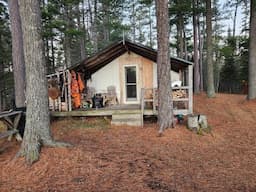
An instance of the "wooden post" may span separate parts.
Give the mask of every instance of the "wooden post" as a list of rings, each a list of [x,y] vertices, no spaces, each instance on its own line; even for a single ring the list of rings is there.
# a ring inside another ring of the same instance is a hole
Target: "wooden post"
[[[64,91],[65,105],[68,106],[68,92],[67,88],[68,74],[66,77],[66,73],[67,72],[63,71],[63,77],[64,87]]]
[[[143,127],[144,123],[144,118],[143,120],[144,112],[144,101],[145,89],[143,88],[141,88],[141,124]]]
[[[188,92],[189,98],[189,102],[188,106],[189,104],[188,108],[189,106],[188,110],[189,114],[192,114],[193,112],[193,65],[189,65],[188,68],[188,84],[189,88]]]
[[[68,95],[67,93],[68,97],[68,111],[72,111],[71,95],[71,75],[69,70],[65,71],[67,72],[67,78],[68,82],[67,87],[68,85],[67,91],[68,89]]]
[[[58,111],[61,111],[61,101],[60,94],[57,99],[58,109]],[[60,78],[60,74],[58,71],[56,74],[57,76],[58,88],[60,91],[60,84],[59,86]]]
[[[156,96],[157,92],[157,89],[155,88],[153,88],[153,114],[156,114],[156,102],[157,102],[159,101],[155,101],[157,100]]]

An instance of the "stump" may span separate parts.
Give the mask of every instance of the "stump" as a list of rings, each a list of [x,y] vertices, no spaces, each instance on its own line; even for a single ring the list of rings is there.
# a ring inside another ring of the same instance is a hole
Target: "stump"
[[[198,129],[196,130],[203,129],[207,129],[208,127],[207,119],[205,115],[197,114],[196,115],[192,115],[188,116],[188,128],[191,129]]]
[[[209,128],[208,127],[207,118],[205,115],[199,115],[198,121],[200,128],[205,129]]]
[[[189,115],[188,118],[188,128],[191,129],[198,129],[199,125],[198,120],[198,115]]]

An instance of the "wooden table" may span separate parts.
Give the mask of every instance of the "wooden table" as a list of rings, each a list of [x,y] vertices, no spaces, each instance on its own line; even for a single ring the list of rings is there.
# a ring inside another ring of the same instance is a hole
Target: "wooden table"
[[[8,126],[6,127],[8,127],[6,132],[0,133],[0,139],[7,137],[8,137],[8,140],[11,140],[14,135],[17,141],[22,141],[22,138],[20,134],[19,135],[18,127],[21,116],[23,112],[21,111],[7,111],[5,112],[0,112],[0,121],[1,121]]]

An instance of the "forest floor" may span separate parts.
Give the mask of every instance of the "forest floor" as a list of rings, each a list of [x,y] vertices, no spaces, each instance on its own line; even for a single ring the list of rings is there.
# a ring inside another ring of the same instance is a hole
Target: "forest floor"
[[[0,192],[76,192],[124,192],[128,191],[135,192],[180,192],[201,191],[214,192],[239,191],[256,192],[256,101],[246,101],[245,95],[238,95],[218,94],[216,98],[208,99],[204,93],[194,97],[195,109],[196,113],[206,114],[212,130],[210,134],[199,135],[187,129],[185,123],[177,126],[173,129],[167,129],[162,137],[158,137],[157,127],[156,123],[148,123],[143,127],[112,127],[107,119],[60,119],[52,122],[52,128],[55,139],[72,143],[73,148],[42,148],[40,160],[30,167],[25,164],[24,159],[14,158],[21,144],[13,140],[9,142],[5,140],[0,141]]]

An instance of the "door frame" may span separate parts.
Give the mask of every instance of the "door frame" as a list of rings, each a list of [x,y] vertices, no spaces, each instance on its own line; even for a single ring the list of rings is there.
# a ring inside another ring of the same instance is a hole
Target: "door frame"
[[[122,68],[123,76],[123,83],[122,87],[124,95],[123,93],[123,103],[126,104],[139,104],[140,102],[140,94],[139,89],[140,91],[139,74],[139,68],[138,64],[125,64],[127,65],[123,65],[123,70]],[[126,87],[126,68],[129,67],[136,67],[136,89],[137,95],[136,99],[132,100],[127,100]]]

